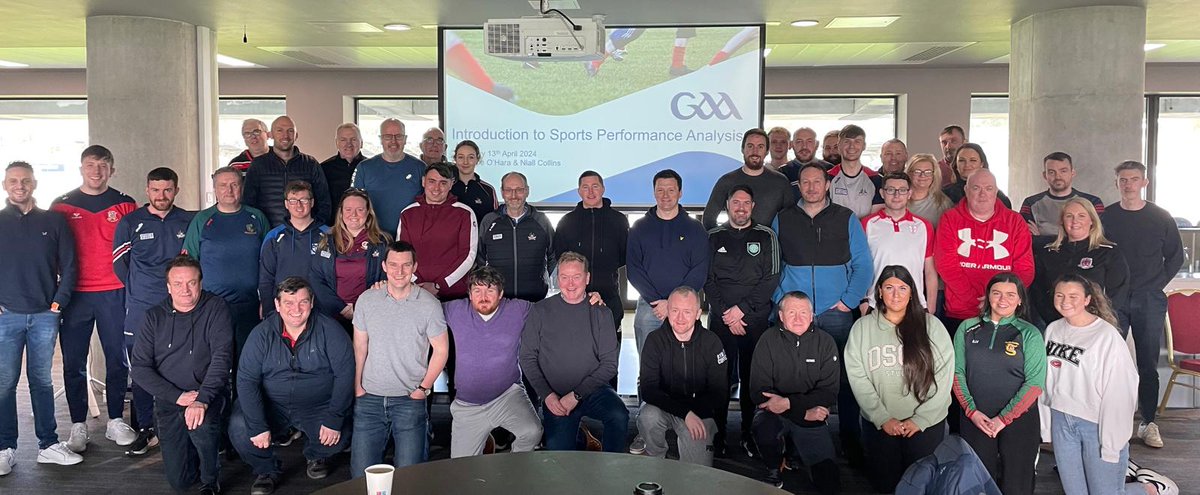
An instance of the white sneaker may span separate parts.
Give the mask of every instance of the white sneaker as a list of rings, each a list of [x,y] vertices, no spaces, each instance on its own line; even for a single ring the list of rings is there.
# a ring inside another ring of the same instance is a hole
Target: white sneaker
[[[72,465],[82,462],[83,458],[77,453],[72,451],[65,442],[61,442],[44,449],[40,450],[37,461],[38,463],[47,464]]]
[[[86,423],[81,422],[79,423],[72,423],[71,432],[69,437],[65,444],[70,450],[76,453],[83,453],[87,448],[87,444],[90,438],[88,427]]]
[[[1135,480],[1141,483],[1150,485],[1156,487],[1158,495],[1178,495],[1180,492],[1176,483],[1162,474],[1147,468],[1138,468]]]
[[[4,476],[9,474],[15,464],[15,450],[9,447],[8,449],[0,450],[0,476]]]
[[[1126,478],[1126,482],[1132,482],[1136,480],[1137,471],[1142,468],[1131,457],[1127,463]]]
[[[127,446],[131,444],[136,440],[138,436],[137,432],[120,418],[110,419],[107,425],[105,436],[108,440],[114,441],[118,446]]]
[[[1138,432],[1138,437],[1143,440],[1144,444],[1150,447],[1157,448],[1162,448],[1164,445],[1158,427],[1154,422],[1149,422],[1151,423],[1139,425]]]

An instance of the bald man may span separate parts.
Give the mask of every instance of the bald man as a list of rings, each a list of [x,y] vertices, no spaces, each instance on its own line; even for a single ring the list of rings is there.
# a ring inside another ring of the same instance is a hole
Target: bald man
[[[272,122],[270,132],[273,143],[270,152],[255,158],[246,172],[243,195],[243,204],[260,210],[265,214],[271,227],[283,224],[287,216],[285,204],[285,188],[288,182],[296,180],[308,182],[312,189],[315,203],[312,212],[313,219],[324,226],[332,222],[330,196],[327,181],[318,161],[310,155],[302,153],[295,144],[298,139],[298,132],[292,119],[285,115],[277,118]]]

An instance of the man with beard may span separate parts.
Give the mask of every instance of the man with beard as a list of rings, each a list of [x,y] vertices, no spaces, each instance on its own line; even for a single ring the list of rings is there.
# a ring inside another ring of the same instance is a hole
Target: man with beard
[[[842,162],[829,171],[831,182],[829,192],[832,202],[850,209],[861,219],[883,208],[883,201],[879,193],[881,187],[879,175],[875,171],[863,166],[861,156],[866,147],[865,132],[861,127],[852,124],[846,126],[840,131],[838,146]]]
[[[937,165],[940,169],[942,180],[940,187],[945,187],[958,181],[957,168],[954,162],[957,151],[966,141],[965,133],[962,127],[955,125],[951,125],[944,128],[939,134],[939,144],[943,154],[943,158],[939,161]]]
[[[361,132],[355,123],[345,123],[337,127],[335,135],[335,145],[338,151],[337,153],[320,164],[328,184],[330,196],[330,204],[334,209],[338,208],[342,194],[350,188],[353,175],[357,167],[366,158],[361,154],[362,142]]]
[[[368,193],[381,229],[396,239],[396,227],[402,210],[412,203],[414,199],[423,192],[422,183],[426,166],[422,161],[404,152],[406,137],[404,124],[397,119],[391,118],[383,121],[380,126],[380,138],[383,148],[383,153],[360,163],[352,179],[353,187],[362,189]]]
[[[887,141],[881,146],[880,157],[882,165],[878,172],[880,176],[885,176],[892,173],[904,172],[908,159],[908,152],[905,143],[896,137]]]
[[[423,135],[419,146],[421,150],[420,160],[427,165],[447,161],[445,156],[446,146],[444,132],[436,127],[428,129]]]
[[[267,153],[270,149],[268,142],[269,136],[269,131],[265,123],[257,119],[247,119],[243,122],[241,133],[247,147],[248,148],[231,159],[228,165],[242,172],[246,171],[254,159]]]
[[[765,166],[764,159],[767,153],[769,137],[763,130],[754,127],[743,134],[742,147],[744,165],[720,177],[713,188],[703,214],[702,223],[707,230],[718,225],[718,217],[723,210],[730,191],[733,187],[740,185],[749,185],[756,193],[756,203],[758,207],[753,213],[755,221],[762,224],[769,224],[777,213],[793,202],[794,194],[786,177],[772,168]]]
[[[786,128],[777,126],[772,128],[768,132],[768,145],[770,157],[767,161],[768,167],[773,170],[778,170],[788,162],[788,152],[790,145],[790,134]]]
[[[310,155],[304,154],[294,144],[298,138],[298,132],[294,123],[288,116],[280,116],[273,121],[271,128],[273,143],[271,152],[255,158],[246,173],[243,196],[244,203],[265,213],[271,227],[283,224],[287,215],[285,204],[285,191],[287,184],[293,180],[307,181],[312,188],[314,197],[313,218],[321,224],[329,224],[333,220],[329,188],[319,163]]]
[[[1019,212],[1029,226],[1032,236],[1048,239],[1058,235],[1062,209],[1067,201],[1074,197],[1081,197],[1091,202],[1099,216],[1104,213],[1104,205],[1101,199],[1093,195],[1076,190],[1071,186],[1076,173],[1071,156],[1064,152],[1057,151],[1045,156],[1043,177],[1049,186],[1047,190],[1024,199]],[[1041,243],[1035,242],[1036,247]]]
[[[839,147],[840,135],[840,130],[836,129],[827,132],[823,139],[822,146],[822,159],[832,165],[837,165],[841,163],[841,159]]]
[[[793,190],[794,198],[796,202],[800,201],[798,186],[798,175],[801,168],[811,163],[817,163],[827,170],[831,169],[834,165],[816,157],[816,151],[820,145],[817,140],[815,131],[807,127],[801,127],[793,133],[791,144],[795,158],[778,169],[788,179]]]

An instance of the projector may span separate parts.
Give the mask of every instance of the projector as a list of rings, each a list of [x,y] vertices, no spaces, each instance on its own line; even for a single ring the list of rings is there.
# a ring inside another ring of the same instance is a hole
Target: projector
[[[577,21],[575,27],[564,17],[549,14],[515,19],[491,19],[484,24],[485,50],[488,55],[519,61],[587,61],[601,58],[604,52],[606,31],[603,25],[603,15]]]

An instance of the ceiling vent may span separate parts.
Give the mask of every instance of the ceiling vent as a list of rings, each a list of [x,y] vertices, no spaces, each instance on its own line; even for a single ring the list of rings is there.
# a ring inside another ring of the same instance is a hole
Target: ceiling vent
[[[940,45],[928,48],[918,53],[912,55],[904,59],[904,62],[917,63],[922,63],[927,62],[957,50],[962,48],[965,45]]]

